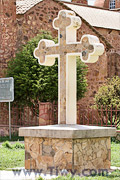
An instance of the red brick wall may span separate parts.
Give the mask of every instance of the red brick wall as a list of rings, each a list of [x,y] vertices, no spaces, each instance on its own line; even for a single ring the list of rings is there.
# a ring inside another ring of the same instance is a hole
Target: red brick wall
[[[18,26],[18,30],[19,28],[17,35],[18,33],[17,39],[18,37],[17,46],[18,44],[20,45],[21,43],[24,44],[30,39],[36,36],[40,31],[41,30],[46,30],[51,31],[54,36],[58,35],[57,34],[57,31],[53,29],[52,22],[55,17],[57,17],[59,10],[64,9],[65,9],[64,6],[63,6],[56,2],[52,1],[49,4],[49,0],[43,0],[45,1],[41,2],[32,8],[27,12],[23,15],[17,15]]]
[[[95,0],[94,5],[95,6],[100,7],[104,7],[105,0]]]
[[[87,1],[88,0],[73,0],[71,1],[75,3],[88,4]]]
[[[120,0],[116,0],[116,8],[120,8]]]
[[[3,76],[3,68],[4,70],[7,66],[7,61],[12,57],[15,55],[16,36],[16,0],[2,0],[0,6],[1,17],[0,30],[1,34],[0,35],[0,67],[0,77]]]
[[[109,77],[118,76],[120,77],[120,55],[116,53],[112,53],[108,54],[108,75]]]
[[[104,2],[104,6],[103,7],[105,8],[109,8],[109,4],[110,0],[105,0]]]
[[[96,27],[96,30],[100,32],[100,34],[101,34],[107,39],[105,40],[109,40],[107,41],[111,43],[110,44],[114,47],[114,51],[119,54],[120,54],[120,43],[119,45],[120,39],[120,34],[119,36],[120,32],[120,31],[116,30],[107,29],[99,28]]]

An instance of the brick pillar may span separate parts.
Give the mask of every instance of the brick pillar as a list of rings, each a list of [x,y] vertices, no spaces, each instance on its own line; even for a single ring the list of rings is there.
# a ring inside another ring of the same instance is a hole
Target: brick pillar
[[[0,31],[1,32],[0,35],[0,77],[2,77],[4,76],[3,72],[7,67],[7,63],[11,58],[15,56],[16,37],[16,0],[1,0],[0,3],[0,14],[1,18]]]
[[[116,0],[116,4],[115,8],[120,8],[120,0]]]
[[[87,1],[88,0],[73,0],[71,1],[75,3],[88,4]]]
[[[102,7],[107,8],[109,9],[109,6],[110,0],[105,0],[104,2],[104,6]]]

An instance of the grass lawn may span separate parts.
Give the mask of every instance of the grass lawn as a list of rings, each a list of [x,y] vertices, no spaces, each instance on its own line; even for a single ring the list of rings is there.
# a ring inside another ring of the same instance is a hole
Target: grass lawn
[[[19,144],[21,143],[17,143],[13,145],[12,145],[8,142],[3,144],[5,145],[3,146],[1,146],[0,149],[0,170],[6,170],[7,168],[24,167],[24,163],[25,155],[24,145]],[[115,171],[111,174],[108,176],[104,176],[86,177],[82,177],[82,178],[78,176],[73,177],[73,178],[69,176],[65,177],[64,176],[60,177],[57,177],[56,180],[108,180],[110,179],[115,180],[119,180],[120,178],[120,171],[116,170],[118,171]],[[120,167],[120,144],[118,144],[114,142],[112,142],[111,147],[111,165],[114,166]],[[43,178],[39,179],[42,180],[42,179]]]
[[[84,177],[75,176],[71,177],[70,175],[66,176],[60,176],[56,178],[52,179],[53,180],[119,180],[120,178],[120,171],[114,171],[114,172],[107,176],[96,176],[92,177],[94,176]],[[37,180],[42,180],[41,176],[40,178],[36,179]]]
[[[111,166],[113,166],[120,167],[120,143],[118,143],[112,142],[111,147]]]
[[[0,170],[4,170],[8,168],[23,167],[24,167],[25,151],[23,148],[20,148],[14,145],[13,146],[3,147],[4,146],[0,147]],[[19,144],[21,143],[17,143],[15,144]]]

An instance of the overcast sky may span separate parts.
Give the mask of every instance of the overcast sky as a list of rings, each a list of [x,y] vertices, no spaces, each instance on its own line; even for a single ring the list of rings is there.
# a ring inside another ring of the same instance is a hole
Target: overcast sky
[[[91,5],[93,5],[95,1],[96,0],[88,0],[88,4]]]

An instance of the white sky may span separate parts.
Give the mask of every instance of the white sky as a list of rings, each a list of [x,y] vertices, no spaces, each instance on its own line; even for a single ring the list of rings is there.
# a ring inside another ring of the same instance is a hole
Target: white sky
[[[88,0],[88,5],[93,5],[95,1],[96,0]]]

